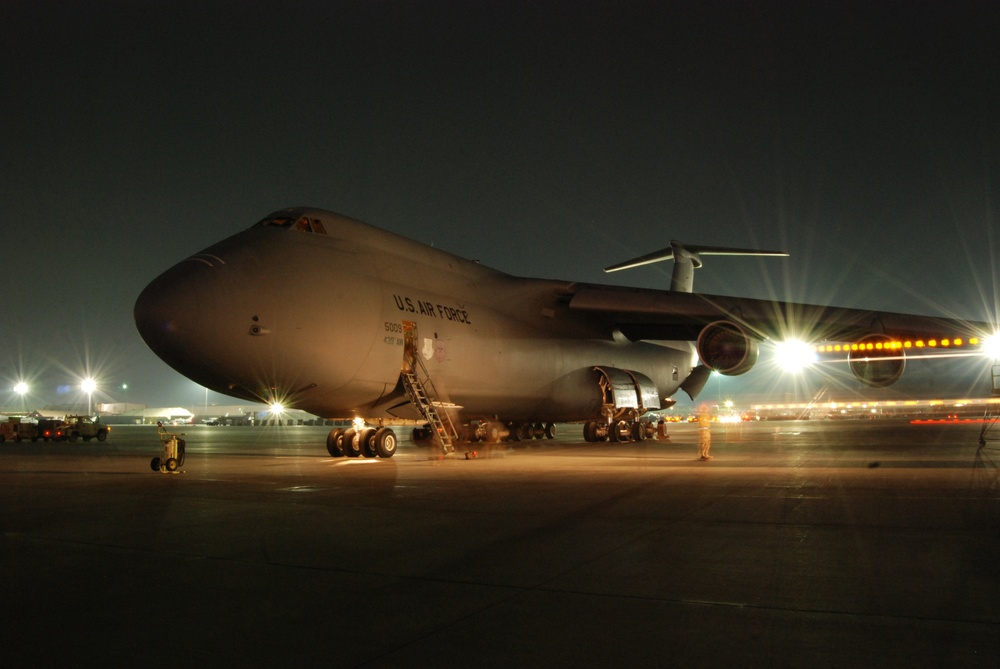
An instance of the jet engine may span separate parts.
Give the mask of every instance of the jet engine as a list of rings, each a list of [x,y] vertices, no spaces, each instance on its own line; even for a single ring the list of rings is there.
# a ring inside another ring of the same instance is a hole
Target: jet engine
[[[753,367],[758,357],[759,349],[757,340],[741,325],[728,321],[716,321],[704,327],[698,337],[696,346],[699,357],[705,366],[724,375],[733,376],[744,374]]]
[[[857,350],[852,349],[849,355],[849,365],[852,372],[857,379],[866,386],[879,388],[891,385],[899,379],[903,372],[905,364],[905,357],[903,349],[892,346],[892,340],[885,335],[875,334],[866,337],[859,341]]]

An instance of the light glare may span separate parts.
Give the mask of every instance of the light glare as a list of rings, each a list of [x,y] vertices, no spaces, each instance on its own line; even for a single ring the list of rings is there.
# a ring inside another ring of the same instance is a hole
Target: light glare
[[[781,342],[777,342],[775,346],[775,352],[778,365],[786,372],[797,373],[817,361],[818,357],[813,347],[799,340],[791,339]]]
[[[996,333],[983,339],[981,349],[984,355],[985,355],[993,360],[1000,360],[1000,333]]]

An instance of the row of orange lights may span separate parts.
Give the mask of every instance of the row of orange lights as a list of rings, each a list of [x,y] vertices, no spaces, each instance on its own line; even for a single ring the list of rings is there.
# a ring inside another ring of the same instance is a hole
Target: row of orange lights
[[[975,346],[980,343],[979,338],[973,337],[966,341],[960,338],[938,340],[934,339],[927,340],[905,341],[872,342],[843,344],[833,344],[819,345],[816,350],[820,353],[829,352],[847,352],[881,350],[888,350],[961,347],[966,345]]]

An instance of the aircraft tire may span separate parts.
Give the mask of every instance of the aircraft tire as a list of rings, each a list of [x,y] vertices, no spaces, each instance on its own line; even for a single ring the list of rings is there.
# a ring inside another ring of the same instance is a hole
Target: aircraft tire
[[[333,428],[328,435],[326,443],[328,452],[332,457],[342,457],[345,455],[342,444],[344,432],[343,428]]]
[[[344,452],[347,457],[358,457],[361,453],[360,445],[357,438],[357,433],[355,429],[351,428],[344,432],[342,439],[342,447]]]
[[[598,441],[597,434],[597,423],[594,421],[589,421],[584,424],[583,433],[584,440],[590,443],[595,443]]]
[[[544,429],[544,434],[547,439],[551,440],[555,439],[556,435],[556,428],[555,424],[550,422],[545,424]]]
[[[392,429],[383,427],[376,431],[374,438],[374,444],[377,455],[383,458],[390,458],[395,454],[398,444],[397,437]]]
[[[631,433],[633,441],[639,442],[643,441],[646,437],[646,430],[644,425],[640,422],[635,422],[632,427]]]
[[[484,432],[483,441],[487,443],[499,443],[501,440],[501,434],[500,423],[490,422],[486,423]]]
[[[373,458],[377,455],[374,444],[374,438],[377,431],[373,428],[363,428],[358,434],[358,443],[362,455],[367,458]]]

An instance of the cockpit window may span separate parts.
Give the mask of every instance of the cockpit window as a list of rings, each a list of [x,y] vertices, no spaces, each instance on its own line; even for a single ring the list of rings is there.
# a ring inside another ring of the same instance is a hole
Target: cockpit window
[[[312,219],[305,217],[296,218],[285,216],[274,216],[263,220],[258,223],[259,226],[275,226],[285,228],[293,228],[298,231],[326,235],[327,231],[322,223],[319,219]]]

